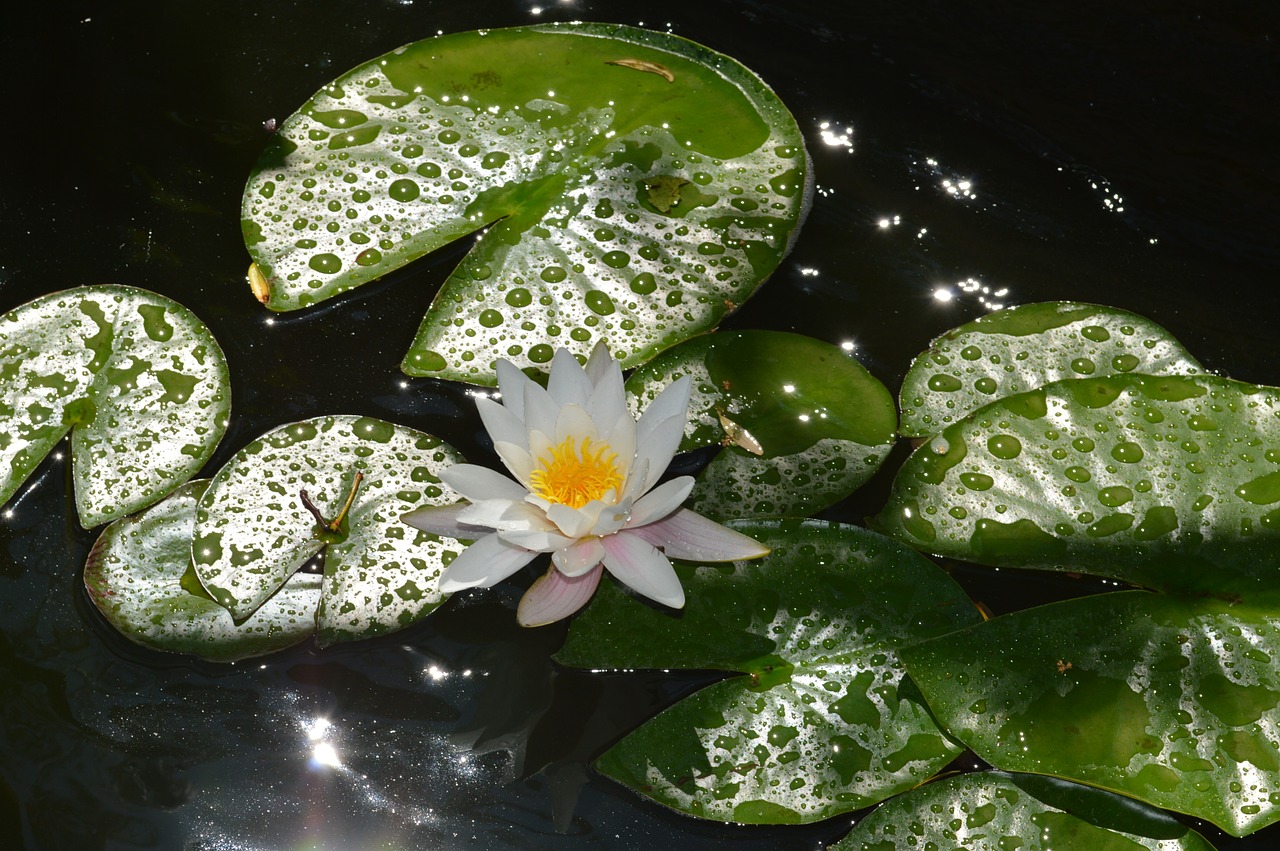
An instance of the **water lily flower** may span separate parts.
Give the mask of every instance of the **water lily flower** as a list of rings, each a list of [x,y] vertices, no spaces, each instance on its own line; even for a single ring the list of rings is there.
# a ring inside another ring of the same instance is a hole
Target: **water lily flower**
[[[691,381],[685,376],[663,390],[636,421],[626,406],[621,367],[599,343],[584,368],[564,349],[557,350],[545,390],[504,359],[496,362],[501,402],[478,397],[478,410],[498,454],[515,480],[483,466],[460,463],[445,470],[441,478],[468,501],[405,513],[403,521],[423,531],[474,541],[448,566],[440,581],[441,591],[452,592],[471,587],[489,587],[514,574],[541,553],[551,553],[552,565],[523,596],[516,615],[523,626],[537,626],[557,621],[578,611],[595,592],[604,569],[635,592],[674,609],[684,606],[684,592],[668,557],[713,562],[758,558],[770,551],[758,542],[681,506],[694,484],[688,475],[657,484],[676,452],[687,421]]]

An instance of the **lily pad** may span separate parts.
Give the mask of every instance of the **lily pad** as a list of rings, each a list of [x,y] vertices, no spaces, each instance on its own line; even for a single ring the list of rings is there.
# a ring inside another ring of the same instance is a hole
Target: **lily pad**
[[[1275,597],[1280,563],[1280,392],[1215,376],[1163,377],[1131,375],[1063,381],[994,402],[946,429],[914,452],[899,472],[888,504],[871,525],[920,549],[981,564],[1081,571],[1167,591],[1252,598]]]
[[[901,420],[900,433],[906,437],[927,437],[995,399],[1027,391],[1061,379],[1135,373],[1159,375],[1187,375],[1203,372],[1202,367],[1164,328],[1141,316],[1115,308],[1071,302],[1048,302],[1018,306],[990,313],[942,335],[910,365],[900,392]]]
[[[627,382],[630,406],[637,414],[674,380],[685,375],[693,377],[690,416],[680,449],[684,451],[717,444],[726,446],[699,475],[688,506],[714,519],[773,516],[810,516],[848,496],[873,475],[894,444],[896,416],[891,393],[859,363],[834,345],[802,335],[770,331],[744,331],[706,335],[679,345],[637,370]]]
[[[47,454],[70,430],[76,505],[81,525],[87,529],[134,512],[155,502],[199,472],[226,431],[230,404],[229,379],[224,355],[210,331],[188,309],[156,293],[125,286],[95,286],[66,290],[41,297],[0,316],[0,470],[0,504],[7,503]]]
[[[403,513],[421,506],[451,504],[459,497],[438,479],[441,470],[462,460],[458,453],[439,439],[405,427],[370,418],[346,415],[321,417],[280,427],[247,445],[218,472],[198,505],[191,555],[201,583],[239,622],[250,616],[308,561],[324,550],[324,584],[317,616],[317,640],[321,646],[380,634],[407,626],[434,610],[447,596],[438,590],[438,576],[460,549],[458,542],[415,530],[399,521]],[[327,522],[322,524],[306,506],[301,491]]]
[[[241,209],[245,242],[254,261],[255,289],[275,311],[301,308],[361,285],[463,236],[484,231],[435,299],[402,365],[406,373],[494,385],[497,357],[524,367],[544,367],[559,346],[586,357],[600,339],[625,366],[634,366],[675,343],[714,326],[753,292],[783,258],[808,207],[813,182],[802,136],[792,116],[763,82],[732,59],[672,35],[615,25],[574,23],[461,33],[414,42],[353,69],[328,85],[285,121],[248,180]]]
[[[938,729],[903,678],[898,648],[975,622],[980,616],[958,586],[932,563],[890,540],[856,527],[787,519],[733,525],[774,548],[762,561],[730,566],[675,565],[689,599],[680,617],[638,606],[613,584],[603,586],[574,624],[557,660],[567,665],[596,669],[675,668],[710,669],[740,674],[696,692],[647,722],[600,757],[597,767],[607,775],[666,806],[703,818],[742,823],[808,823],[863,807],[920,783],[960,752]]]
[[[191,563],[191,539],[195,524],[196,505],[210,482],[194,479],[142,514],[115,521],[104,530],[86,561],[84,581],[91,600],[116,630],[132,641],[157,650],[193,654],[211,661],[227,662],[274,652],[304,641],[315,633],[315,611],[320,599],[322,576],[297,572],[247,620],[237,625],[225,608],[217,604],[200,585]]]
[[[1199,834],[1165,814],[1108,792],[1053,779],[1013,775],[1000,772],[982,772],[939,779],[884,803],[855,826],[852,832],[830,847],[831,851],[914,851],[921,848],[964,848],[979,851],[1048,851],[1052,849],[1087,849],[1091,851],[1212,851],[1213,846]]]
[[[1076,599],[1011,614],[902,652],[911,676],[946,729],[996,768],[1056,775],[1118,791],[1155,805],[1207,819],[1235,836],[1245,835],[1280,820],[1280,672],[1280,615],[1272,609],[1130,591]]]

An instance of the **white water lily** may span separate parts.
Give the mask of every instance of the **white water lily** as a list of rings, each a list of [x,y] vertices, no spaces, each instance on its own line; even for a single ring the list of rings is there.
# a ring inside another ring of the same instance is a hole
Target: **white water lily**
[[[484,467],[463,463],[446,469],[441,478],[469,502],[417,510],[402,516],[405,522],[424,531],[475,541],[448,566],[439,583],[444,592],[491,586],[515,573],[540,553],[552,553],[552,567],[530,587],[519,604],[517,618],[523,626],[545,625],[573,614],[591,598],[605,569],[634,591],[666,606],[681,608],[685,594],[668,557],[713,562],[758,558],[770,552],[766,546],[682,507],[694,483],[690,476],[675,478],[658,485],[676,451],[685,429],[691,381],[683,377],[664,389],[637,421],[627,409],[620,366],[600,343],[584,368],[565,350],[557,350],[545,390],[503,359],[496,364],[502,403],[479,397],[476,405],[497,452],[515,480]]]

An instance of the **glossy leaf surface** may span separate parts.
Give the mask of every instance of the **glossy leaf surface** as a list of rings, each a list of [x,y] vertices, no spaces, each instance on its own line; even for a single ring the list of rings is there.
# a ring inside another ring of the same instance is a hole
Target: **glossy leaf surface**
[[[323,417],[283,426],[248,444],[218,472],[198,506],[191,554],[201,583],[239,621],[253,613],[308,560],[324,549],[324,584],[316,622],[320,645],[374,635],[402,628],[435,609],[445,597],[437,588],[438,575],[460,547],[455,541],[420,532],[400,522],[401,514],[427,504],[448,504],[458,497],[437,478],[440,470],[462,460],[455,450],[430,435],[375,419],[348,415]],[[303,490],[328,522],[336,520],[354,488],[355,494],[345,519],[336,531],[320,524],[300,498]]]
[[[1200,365],[1165,329],[1146,318],[1115,308],[1070,302],[1049,302],[1023,305],[990,313],[942,335],[909,367],[900,392],[901,420],[900,433],[906,437],[928,437],[995,399],[1027,391],[1061,379],[1122,374],[1186,375],[1202,372]]]
[[[732,566],[676,565],[689,601],[678,617],[639,604],[609,582],[573,624],[558,660],[568,665],[598,669],[695,668],[740,673],[685,698],[627,736],[599,759],[597,766],[609,776],[667,806],[703,818],[746,823],[807,823],[865,806],[919,783],[959,752],[938,730],[916,697],[903,687],[899,647],[973,623],[979,615],[958,586],[937,567],[897,543],[856,527],[807,521],[760,522],[734,525],[774,548],[764,560]]]
[[[208,486],[208,480],[191,481],[142,514],[121,519],[106,527],[87,558],[84,578],[89,597],[115,629],[134,642],[157,650],[193,654],[208,660],[226,662],[270,653],[303,642],[315,632],[315,612],[321,596],[321,575],[297,573],[245,621],[239,624],[201,588],[191,565],[191,544],[197,502]]]
[[[0,505],[9,500],[48,453],[70,430],[76,505],[80,523],[87,529],[138,510],[158,500],[201,470],[226,430],[230,404],[229,378],[223,353],[207,327],[185,307],[152,292],[125,286],[96,286],[66,290],[39,298],[0,316],[0,494]]]
[[[628,367],[714,324],[748,297],[783,257],[808,204],[811,176],[801,134],[786,108],[758,78],[729,58],[668,34],[615,25],[567,24],[454,34],[416,42],[359,66],[325,87],[284,123],[247,183],[241,210],[246,244],[269,291],[267,306],[280,311],[303,307],[365,283],[456,239],[485,231],[435,299],[403,363],[406,373],[495,384],[494,361],[502,356],[524,367],[548,364],[557,345],[585,357],[599,339]]]
[[[717,520],[755,516],[809,516],[849,495],[874,474],[893,444],[896,415],[891,394],[866,369],[836,346],[802,335],[770,331],[743,331],[706,335],[673,348],[636,371],[627,382],[630,406],[638,414],[671,382],[687,374],[693,381],[690,415],[681,447],[684,451],[722,443],[726,446],[701,473],[687,505]]]
[[[920,549],[985,564],[1082,571],[1163,590],[1251,599],[1275,596],[1280,556],[1280,392],[1215,376],[1160,377],[1134,375],[1064,381],[992,403],[919,447],[899,471],[889,503],[873,525]]]
[[[1212,851],[1212,845],[1196,832],[1160,812],[1108,792],[1052,779],[1012,775],[999,772],[983,772],[937,779],[885,803],[856,824],[852,832],[830,847],[832,851],[911,851],[922,848],[963,848],[972,851],[1047,851],[1067,849],[1094,851]]]
[[[1050,774],[1113,789],[1159,806],[1205,818],[1235,835],[1244,835],[1280,819],[1280,667],[1280,616],[1274,610],[1207,600],[1176,600],[1163,595],[1134,591],[1074,599],[1001,617],[962,632],[903,651],[909,671],[943,725],[989,763],[1002,769]]]

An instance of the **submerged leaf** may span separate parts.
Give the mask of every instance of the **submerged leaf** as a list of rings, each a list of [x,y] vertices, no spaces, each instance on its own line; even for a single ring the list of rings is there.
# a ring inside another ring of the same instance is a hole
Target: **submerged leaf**
[[[318,641],[322,645],[380,634],[407,626],[436,608],[446,596],[438,590],[438,576],[461,547],[455,541],[415,530],[399,521],[402,514],[425,505],[444,505],[458,499],[438,478],[441,470],[462,460],[456,451],[436,438],[411,429],[367,417],[328,416],[282,426],[246,446],[217,473],[198,507],[192,554],[198,577],[214,598],[240,620],[249,616],[305,563],[323,549],[325,554],[323,594],[317,616]],[[305,505],[310,500],[331,521],[354,491],[347,519],[335,529],[320,524]]]
[[[1182,600],[1134,591],[1080,598],[1011,614],[902,651],[911,676],[946,729],[991,764],[1002,769],[1056,775],[1115,790],[1161,807],[1207,819],[1235,836],[1244,835],[1280,820],[1280,671],[1280,616],[1272,610],[1208,600]]]
[[[755,516],[809,516],[849,495],[875,473],[894,441],[895,415],[892,396],[881,383],[838,347],[801,335],[770,331],[742,331],[707,335],[677,346],[635,372],[627,383],[631,408],[638,413],[675,379],[688,374],[694,382],[682,451],[718,444],[726,446],[699,475],[688,506],[717,520]]]
[[[1063,381],[994,402],[948,428],[917,449],[899,471],[889,502],[872,526],[922,550],[984,564],[1090,572],[1161,590],[1249,599],[1276,598],[1280,575],[1280,392],[1215,376],[1169,377],[1132,375]]]
[[[808,823],[862,807],[919,783],[955,756],[958,749],[941,734],[903,680],[898,648],[978,621],[978,614],[958,586],[937,567],[897,543],[853,526],[786,520],[735,525],[773,548],[762,561],[728,567],[676,563],[689,602],[678,619],[660,610],[637,607],[613,582],[603,587],[576,621],[557,660],[564,664],[595,669],[692,668],[742,673],[688,696],[626,737],[601,757],[597,766],[606,774],[669,807],[704,818],[743,823]]]
[[[193,654],[211,661],[227,662],[274,652],[304,641],[315,633],[315,611],[320,599],[322,576],[297,572],[249,618],[239,624],[199,586],[191,565],[191,544],[197,502],[208,486],[208,479],[189,482],[142,514],[118,520],[105,528],[86,561],[84,580],[90,598],[115,629],[132,641],[157,650]]]
[[[138,510],[160,499],[199,471],[225,433],[230,405],[229,377],[223,353],[207,327],[186,308],[158,294],[124,285],[75,288],[43,296],[0,316],[0,469],[0,504],[6,503],[54,446],[71,430],[76,504],[81,525],[88,529]]]
[[[1116,308],[1069,302],[1049,302],[1017,306],[991,313],[941,335],[908,369],[900,394],[902,436],[927,437],[996,399],[1026,391],[1060,379],[1130,373],[1185,375],[1202,372],[1200,365],[1167,331],[1149,319]]]
[[[981,851],[1076,849],[1083,851],[1212,851],[1213,846],[1199,834],[1165,814],[1108,792],[1057,780],[1005,774],[1001,772],[983,772],[937,779],[883,804],[856,824],[852,832],[830,847],[831,851],[911,851],[922,848],[963,848]]]
[[[674,36],[616,25],[565,24],[456,34],[416,42],[359,66],[327,86],[285,121],[248,181],[241,206],[246,246],[269,285],[269,308],[299,309],[360,285],[466,235],[484,232],[438,293],[402,365],[407,373],[494,384],[497,357],[524,367],[543,367],[559,345],[585,357],[600,339],[629,367],[716,323],[754,291],[783,258],[808,205],[812,180],[801,132],[778,98],[752,73],[728,58]]]

